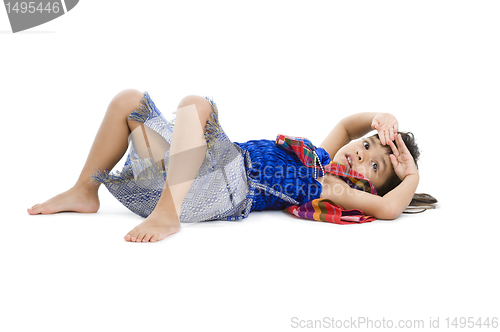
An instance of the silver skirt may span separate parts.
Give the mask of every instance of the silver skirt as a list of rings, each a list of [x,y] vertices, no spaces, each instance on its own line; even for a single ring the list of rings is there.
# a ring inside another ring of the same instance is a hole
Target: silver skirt
[[[241,220],[249,215],[253,200],[253,190],[249,186],[245,169],[245,159],[241,148],[229,140],[219,123],[217,105],[208,97],[204,97],[211,103],[213,110],[205,128],[205,137],[207,144],[207,151],[202,164],[182,204],[180,218],[180,222],[193,222],[213,220]],[[140,216],[147,217],[154,209],[162,193],[165,184],[170,150],[166,152],[162,162],[158,163],[151,158],[140,158],[131,138],[127,159],[121,171],[98,170],[92,177],[93,181],[104,184],[111,194],[130,210]],[[158,110],[146,91],[139,106],[130,114],[129,119],[140,122],[160,135],[170,144],[175,122],[175,112],[169,115],[168,119]]]

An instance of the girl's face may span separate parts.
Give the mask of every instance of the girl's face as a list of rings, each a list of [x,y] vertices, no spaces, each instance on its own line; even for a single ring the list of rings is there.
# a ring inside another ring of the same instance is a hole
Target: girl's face
[[[347,166],[348,171],[351,169],[361,174],[370,180],[377,190],[380,188],[394,175],[394,170],[387,151],[387,147],[381,145],[380,141],[375,137],[369,137],[354,141],[353,141],[342,147],[334,156],[333,161]]]

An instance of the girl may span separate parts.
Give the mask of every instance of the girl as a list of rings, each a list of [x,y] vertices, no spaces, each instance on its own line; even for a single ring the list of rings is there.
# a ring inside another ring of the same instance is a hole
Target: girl
[[[419,156],[412,134],[398,134],[398,121],[389,113],[360,113],[347,117],[338,123],[317,149],[306,139],[279,135],[277,141],[257,140],[240,143],[231,143],[219,124],[217,106],[211,99],[193,95],[182,98],[173,120],[166,119],[155,106],[149,94],[134,90],[123,90],[111,101],[79,178],[73,188],[27,210],[30,215],[49,214],[64,211],[90,213],[97,212],[100,205],[98,195],[99,184],[103,183],[118,200],[132,211],[147,219],[125,235],[125,240],[131,242],[155,242],[179,231],[180,223],[221,219],[238,220],[245,218],[252,211],[284,208],[318,199],[328,199],[347,209],[359,209],[377,219],[394,219],[405,210],[412,201],[419,181],[419,176],[415,160]],[[130,144],[130,149],[123,170],[112,174],[108,171],[122,158]],[[379,134],[362,140],[352,141],[373,130],[377,130]],[[426,195],[423,200],[429,204],[437,201]]]

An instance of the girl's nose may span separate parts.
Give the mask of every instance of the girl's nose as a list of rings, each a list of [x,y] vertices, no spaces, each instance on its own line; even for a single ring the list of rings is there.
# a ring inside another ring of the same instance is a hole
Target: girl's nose
[[[364,153],[362,151],[358,151],[357,149],[356,154],[357,159],[358,157],[358,162],[362,163],[361,162],[363,161],[364,157]]]

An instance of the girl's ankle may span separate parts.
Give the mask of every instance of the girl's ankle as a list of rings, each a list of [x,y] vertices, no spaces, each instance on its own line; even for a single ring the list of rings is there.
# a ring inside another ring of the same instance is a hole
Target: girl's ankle
[[[83,194],[89,197],[94,198],[92,197],[98,198],[98,191],[99,187],[95,185],[91,184],[81,184],[77,183],[70,189],[72,190]]]

